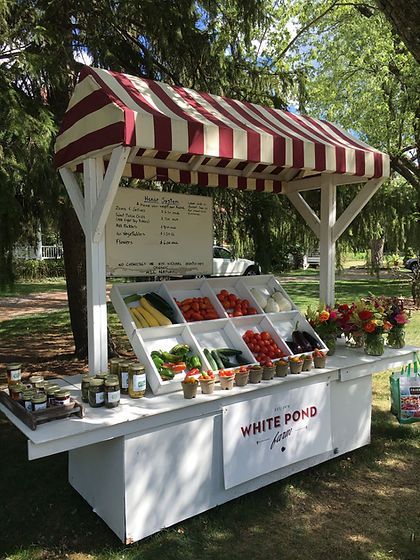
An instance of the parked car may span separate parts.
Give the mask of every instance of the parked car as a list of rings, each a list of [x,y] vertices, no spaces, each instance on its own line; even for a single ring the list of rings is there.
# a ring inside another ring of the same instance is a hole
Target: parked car
[[[228,276],[251,275],[257,275],[261,274],[261,270],[258,264],[250,260],[242,258],[236,258],[230,250],[220,246],[213,246],[213,276]]]
[[[415,272],[419,267],[419,260],[417,256],[416,258],[412,258],[408,259],[405,263],[405,267],[413,272]]]

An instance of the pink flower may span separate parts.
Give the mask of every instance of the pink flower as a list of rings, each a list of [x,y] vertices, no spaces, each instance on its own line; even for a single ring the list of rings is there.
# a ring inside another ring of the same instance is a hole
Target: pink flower
[[[397,324],[402,325],[407,323],[408,321],[407,317],[402,313],[395,315],[395,320]]]
[[[330,314],[330,319],[332,320],[336,320],[337,318],[337,312],[335,311],[331,311]]]

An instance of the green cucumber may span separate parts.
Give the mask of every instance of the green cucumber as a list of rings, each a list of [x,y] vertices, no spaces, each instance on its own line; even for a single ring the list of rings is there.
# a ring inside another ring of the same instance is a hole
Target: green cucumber
[[[217,365],[217,369],[221,370],[222,369],[225,367],[217,351],[216,350],[212,350],[211,353],[212,356]]]
[[[246,358],[242,355],[238,355],[237,357],[236,355],[236,359],[238,363],[238,365],[247,365],[253,363],[253,360],[250,360]]]
[[[203,351],[204,354],[210,367],[212,370],[216,370],[218,369],[217,364],[212,355],[209,349],[205,348]]]
[[[237,356],[242,354],[242,351],[234,349],[235,348],[219,348],[218,347],[217,352],[219,355],[232,356]]]
[[[141,296],[140,296],[137,294],[133,294],[128,296],[127,296],[124,298],[123,299],[126,305],[127,304],[137,302],[139,301]]]

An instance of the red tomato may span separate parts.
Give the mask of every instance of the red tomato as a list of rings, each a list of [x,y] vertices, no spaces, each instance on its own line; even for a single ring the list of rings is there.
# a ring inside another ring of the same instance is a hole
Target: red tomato
[[[234,317],[239,317],[243,316],[243,313],[240,311],[234,311],[233,316]]]
[[[270,334],[266,331],[263,331],[261,334],[261,339],[264,340],[270,340],[271,338]]]

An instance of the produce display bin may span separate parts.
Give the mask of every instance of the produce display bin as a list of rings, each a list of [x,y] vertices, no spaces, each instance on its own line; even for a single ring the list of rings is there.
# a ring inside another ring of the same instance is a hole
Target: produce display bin
[[[268,318],[277,332],[285,342],[292,340],[292,332],[297,329],[301,331],[305,331],[311,334],[320,344],[323,350],[328,351],[328,348],[311,326],[304,316],[297,311],[287,312],[273,313],[268,315]]]
[[[130,341],[138,360],[145,365],[147,381],[149,386],[154,394],[162,394],[181,390],[181,381],[184,374],[178,374],[171,380],[162,380],[150,356],[153,350],[169,351],[176,343],[187,343],[193,352],[199,356],[205,369],[211,368],[203,352],[204,348],[214,349],[222,347],[232,347],[243,352],[243,356],[249,359],[251,364],[257,362],[241,337],[249,328],[256,332],[268,331],[276,344],[286,356],[294,355],[287,343],[298,324],[300,330],[306,330],[320,342],[323,349],[327,350],[326,345],[321,341],[300,311],[296,308],[279,282],[272,275],[229,277],[220,278],[177,280],[159,282],[127,283],[114,285],[111,291],[111,300]],[[129,312],[129,307],[138,303],[125,303],[124,298],[133,294],[142,295],[149,292],[157,292],[173,309],[177,323],[167,326],[137,328]],[[186,321],[175,302],[194,297],[208,297],[220,319],[191,322]],[[247,299],[258,314],[230,318],[216,296],[224,289],[242,299]],[[280,291],[294,308],[288,312],[265,313],[258,304],[250,290],[255,287],[267,296]]]

